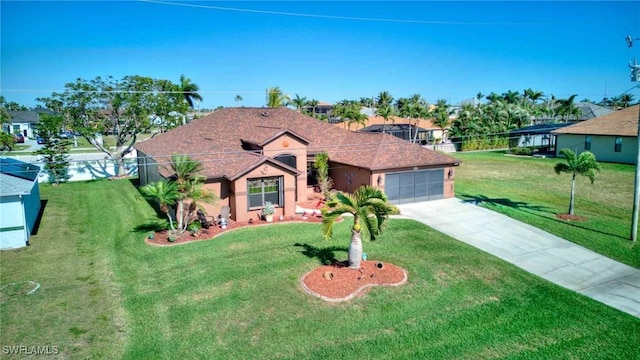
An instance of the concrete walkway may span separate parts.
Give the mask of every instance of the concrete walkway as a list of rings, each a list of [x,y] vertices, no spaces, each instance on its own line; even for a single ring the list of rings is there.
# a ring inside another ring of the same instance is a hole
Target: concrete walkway
[[[454,198],[427,202],[399,205],[402,215],[423,223],[441,232],[509,262],[527,271],[568,289],[572,290],[615,308],[640,318],[640,270],[615,261],[568,241],[534,227],[493,211],[477,206],[473,203]]]

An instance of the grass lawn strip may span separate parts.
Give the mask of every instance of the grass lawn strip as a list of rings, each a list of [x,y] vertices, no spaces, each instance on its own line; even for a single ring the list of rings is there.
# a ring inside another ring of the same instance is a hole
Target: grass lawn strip
[[[242,358],[317,359],[330,357],[383,359],[516,357],[525,358],[638,358],[640,352],[634,344],[640,331],[640,320],[540,279],[498,259],[411,220],[391,219],[388,231],[377,241],[363,244],[370,258],[406,268],[410,282],[398,288],[374,288],[364,297],[333,305],[309,296],[298,286],[299,277],[333,257],[346,259],[349,236],[349,220],[336,225],[335,241],[321,241],[320,224],[296,224],[240,229],[212,240],[174,247],[150,247],[142,240],[158,217],[128,181],[95,181],[42,187],[43,199],[47,200],[46,214],[31,247],[17,251],[1,252],[0,284],[29,280],[38,281],[43,287],[32,295],[1,299],[2,344],[57,345],[68,358],[152,358],[156,359],[199,358],[235,359]]]
[[[557,218],[557,214],[567,213],[572,178],[567,174],[556,175],[552,166],[564,160],[549,158],[543,159],[524,157],[505,156],[503,152],[478,152],[455,154],[463,161],[456,171],[456,196],[462,199],[480,201],[483,206],[534,226],[633,267],[640,268],[640,245],[629,241],[633,197],[634,169],[632,165],[601,163],[602,170],[596,173],[596,182],[592,185],[586,177],[577,177],[576,184],[575,214],[584,217],[587,221],[564,221]]]

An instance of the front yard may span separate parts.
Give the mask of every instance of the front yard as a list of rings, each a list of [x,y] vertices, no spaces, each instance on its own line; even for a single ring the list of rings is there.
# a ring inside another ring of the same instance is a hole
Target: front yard
[[[575,213],[586,218],[586,221],[564,221],[557,218],[556,214],[562,214],[568,211],[571,182],[571,176],[567,174],[556,175],[553,169],[554,165],[565,160],[552,158],[540,159],[536,158],[508,156],[503,151],[491,152],[461,153],[454,155],[463,161],[456,171],[456,196],[462,199],[481,201],[483,206],[532,225],[609,257],[640,269],[640,244],[635,244],[630,241],[634,178],[634,165],[601,163],[602,170],[596,173],[595,184],[590,184],[588,178],[579,176],[576,181]]]
[[[144,237],[159,224],[155,213],[128,180],[42,186],[42,198],[47,202],[39,233],[32,238],[32,246],[18,251],[0,252],[0,341],[1,345],[57,346],[63,358],[197,358],[246,359],[250,358],[313,359],[327,358],[366,359],[465,359],[513,357],[522,358],[639,358],[640,350],[634,345],[640,332],[640,320],[550,283],[411,220],[391,220],[389,229],[380,240],[363,244],[370,258],[392,263],[408,270],[409,282],[398,288],[376,288],[349,303],[330,304],[305,294],[298,285],[299,277],[333,256],[345,260],[349,236],[349,220],[338,224],[333,242],[321,241],[320,224],[289,224],[237,230],[210,241],[160,248],[144,244]],[[33,280],[42,286],[29,296],[18,287],[5,285]]]

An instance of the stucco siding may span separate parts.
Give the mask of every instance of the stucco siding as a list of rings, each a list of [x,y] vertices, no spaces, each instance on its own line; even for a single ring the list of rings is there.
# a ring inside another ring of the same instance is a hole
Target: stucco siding
[[[249,172],[242,177],[230,184],[230,191],[231,215],[232,219],[241,222],[245,222],[252,218],[256,220],[260,218],[261,209],[250,209],[248,204],[247,183],[247,179],[256,179],[270,177],[282,177],[283,181],[282,190],[283,193],[282,206],[276,206],[274,217],[294,215],[295,209],[296,176],[278,167],[268,164],[264,164]]]
[[[635,164],[637,155],[637,137],[622,137],[621,152],[615,152],[615,136],[609,136],[591,135],[591,147],[590,151],[595,154],[597,161],[621,163]],[[568,148],[578,153],[585,151],[585,135],[565,134],[558,134],[556,144],[556,153],[560,156],[559,151],[564,148]]]

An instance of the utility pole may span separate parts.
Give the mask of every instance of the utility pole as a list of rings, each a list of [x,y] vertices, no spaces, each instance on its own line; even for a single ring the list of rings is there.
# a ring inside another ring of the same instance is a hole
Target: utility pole
[[[640,203],[640,112],[639,110],[638,121],[637,143],[638,145],[635,171],[634,194],[631,234],[630,238],[633,243],[637,241],[638,222]],[[635,58],[634,60],[634,64],[628,63],[631,70],[631,81],[636,82],[640,81],[640,66]],[[631,36],[627,36],[626,41],[629,48],[633,46],[633,39]]]

